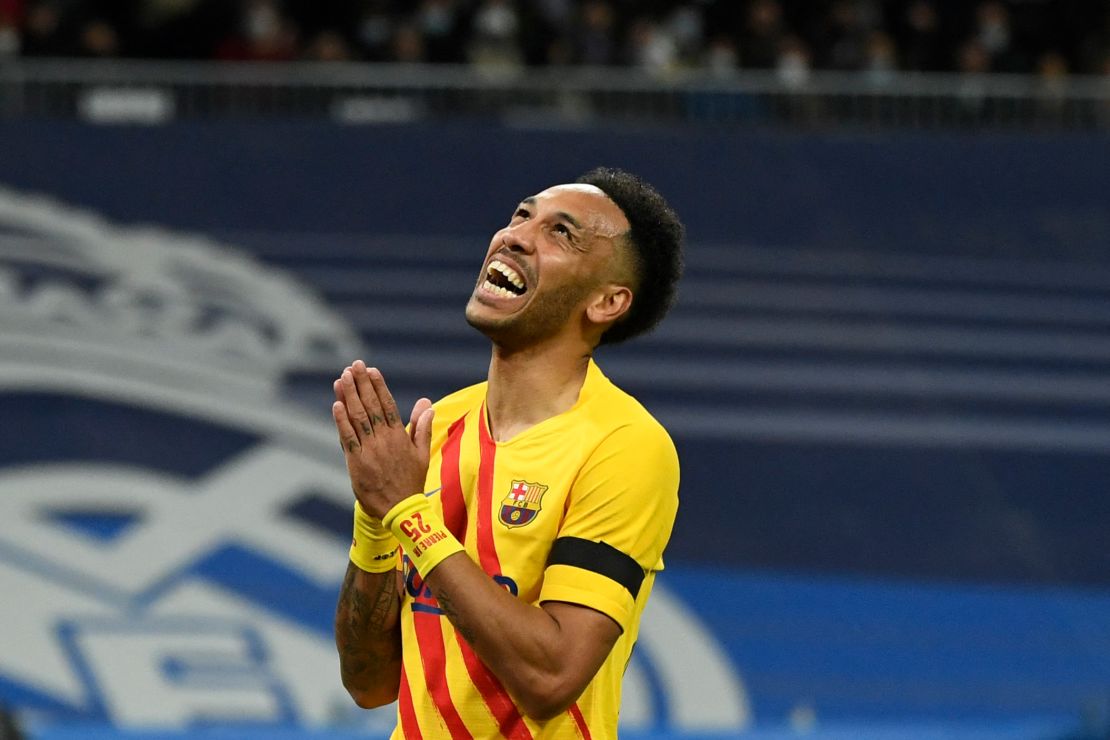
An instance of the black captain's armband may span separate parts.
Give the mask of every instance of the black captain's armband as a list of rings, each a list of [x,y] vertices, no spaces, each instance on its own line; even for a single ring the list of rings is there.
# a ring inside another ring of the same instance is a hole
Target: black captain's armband
[[[632,557],[604,542],[597,542],[575,537],[559,537],[554,543],[550,552],[547,565],[566,565],[590,571],[606,577],[625,587],[636,600],[646,572]]]

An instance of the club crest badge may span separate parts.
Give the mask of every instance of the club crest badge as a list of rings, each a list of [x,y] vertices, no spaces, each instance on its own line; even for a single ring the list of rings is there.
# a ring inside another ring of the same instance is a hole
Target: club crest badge
[[[509,492],[502,502],[500,512],[500,520],[506,527],[511,528],[527,525],[534,520],[536,516],[541,510],[541,504],[544,493],[548,490],[548,486],[528,482],[521,480],[513,480]]]

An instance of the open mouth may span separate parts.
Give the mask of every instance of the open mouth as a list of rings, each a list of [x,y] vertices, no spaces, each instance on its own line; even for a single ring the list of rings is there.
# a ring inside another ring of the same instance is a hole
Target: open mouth
[[[527,290],[524,280],[516,269],[498,260],[494,260],[488,265],[486,275],[481,287],[485,291],[501,297],[508,298],[518,297],[524,294]]]

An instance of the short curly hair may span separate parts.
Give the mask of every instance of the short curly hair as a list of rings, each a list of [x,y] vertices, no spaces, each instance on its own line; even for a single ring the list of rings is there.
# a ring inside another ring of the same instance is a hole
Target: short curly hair
[[[682,250],[685,230],[677,215],[655,188],[635,175],[619,169],[598,167],[580,176],[575,182],[595,186],[604,192],[621,210],[629,222],[630,228],[626,235],[632,251],[636,282],[633,301],[629,311],[604,332],[600,344],[615,344],[648,332],[658,325],[675,302],[678,282],[683,270]]]

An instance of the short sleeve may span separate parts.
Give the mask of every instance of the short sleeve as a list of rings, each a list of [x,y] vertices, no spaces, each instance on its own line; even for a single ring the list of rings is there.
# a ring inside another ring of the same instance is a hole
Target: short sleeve
[[[635,617],[637,595],[647,573],[662,569],[662,553],[671,535],[678,504],[679,464],[674,445],[664,429],[653,421],[649,423],[631,424],[618,429],[605,438],[590,455],[570,491],[564,518],[548,559],[539,601],[562,601],[584,605],[609,615],[625,630]]]

